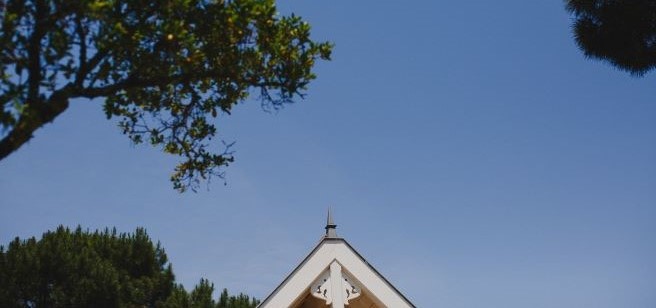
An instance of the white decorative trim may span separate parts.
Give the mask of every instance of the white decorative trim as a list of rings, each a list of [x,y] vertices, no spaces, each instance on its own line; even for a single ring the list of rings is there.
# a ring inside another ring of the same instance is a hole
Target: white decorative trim
[[[362,291],[360,287],[356,285],[354,280],[349,277],[346,273],[342,272],[343,284],[343,289],[342,287],[343,292],[344,304],[347,305],[349,304],[349,300],[352,300],[358,298],[362,293],[361,294]]]
[[[326,301],[326,305],[330,305],[332,302],[331,279],[330,271],[326,270],[312,285],[310,289],[310,293],[315,297]]]
[[[346,289],[341,273],[344,272],[348,273],[348,279],[358,291],[366,293],[366,297],[372,301],[377,306],[399,308],[414,308],[415,306],[408,300],[386,280],[343,239],[328,239],[324,238],[301,263],[258,307],[263,308],[273,308],[288,307],[298,300],[302,300],[309,292],[316,291],[318,286],[322,295],[323,290],[327,288],[326,294],[332,301],[332,308],[344,308],[345,298],[353,304],[354,297],[348,298],[345,293]],[[329,274],[325,282],[331,282],[322,287],[324,274]],[[329,298],[324,296],[323,300]]]
[[[341,277],[342,270],[342,266],[334,259],[330,265],[331,285],[332,289],[333,303],[332,308],[344,308],[344,300],[342,287],[343,283],[342,276]]]
[[[340,294],[333,293],[333,282],[341,281],[340,289],[344,305],[349,305],[349,301],[357,298],[361,295],[362,291],[361,287],[356,284],[355,280],[342,271],[342,267],[335,260],[331,264],[330,269],[325,270],[311,285],[310,292],[313,297],[323,300],[328,305],[332,304],[335,296]]]

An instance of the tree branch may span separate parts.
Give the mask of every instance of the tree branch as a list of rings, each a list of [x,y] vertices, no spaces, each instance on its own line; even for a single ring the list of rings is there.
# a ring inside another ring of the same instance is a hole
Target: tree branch
[[[92,98],[108,96],[121,90],[126,90],[132,88],[136,88],[154,86],[161,86],[192,79],[198,79],[216,77],[219,73],[215,71],[206,71],[202,72],[191,72],[167,76],[158,76],[150,78],[142,78],[134,75],[112,84],[101,87],[97,87],[79,88],[73,93],[72,97],[83,97],[92,99]],[[264,88],[267,87],[279,87],[284,85],[282,83],[270,82],[253,82],[252,85]]]
[[[139,88],[153,86],[161,86],[193,78],[197,79],[204,78],[208,78],[216,75],[216,72],[210,71],[203,72],[192,72],[168,76],[158,76],[150,78],[144,78],[133,75],[115,83],[101,87],[94,87],[78,89],[74,92],[74,96],[79,96],[87,98],[105,97],[115,93],[121,90],[124,90],[132,88]]]
[[[78,71],[76,75],[75,84],[79,87],[81,87],[86,76],[88,63],[87,62],[87,51],[86,36],[84,28],[83,28],[80,15],[76,15],[75,21],[76,25],[76,31],[80,41],[79,60],[79,67]]]
[[[84,68],[84,70],[81,69],[82,73],[86,79],[86,74],[87,74],[93,70],[109,53],[107,50],[98,50],[94,55],[88,62]],[[80,86],[82,86],[81,83]]]
[[[0,161],[19,148],[31,139],[33,134],[37,129],[50,122],[67,109],[69,105],[69,96],[73,88],[70,84],[63,88],[54,92],[47,101],[26,103],[26,108],[18,121],[11,131],[0,142]]]
[[[41,57],[41,41],[46,33],[45,28],[46,11],[48,8],[46,1],[40,0],[35,3],[34,29],[29,39],[28,52],[28,70],[29,74],[28,81],[28,96],[27,103],[38,103],[39,90],[39,86],[42,80],[40,55]]]

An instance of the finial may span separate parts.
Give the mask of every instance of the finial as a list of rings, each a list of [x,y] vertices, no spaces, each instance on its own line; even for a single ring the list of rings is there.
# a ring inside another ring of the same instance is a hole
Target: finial
[[[325,229],[326,229],[326,233],[325,237],[328,238],[337,238],[336,229],[337,226],[333,221],[331,208],[329,206],[328,210],[327,223]]]

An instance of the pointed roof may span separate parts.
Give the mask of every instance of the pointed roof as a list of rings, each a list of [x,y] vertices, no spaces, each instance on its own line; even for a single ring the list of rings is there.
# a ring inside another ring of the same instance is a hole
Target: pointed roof
[[[313,301],[326,301],[320,306],[331,307],[377,307],[411,308],[416,307],[387,280],[344,239],[337,237],[331,211],[329,209],[326,230],[326,234],[317,245],[289,275],[260,304],[258,308],[300,307],[304,302]]]
[[[337,234],[336,233],[336,229],[337,225],[333,222],[332,212],[330,207],[328,208],[327,223],[325,229],[326,229],[326,233],[325,237],[328,238],[338,238]]]

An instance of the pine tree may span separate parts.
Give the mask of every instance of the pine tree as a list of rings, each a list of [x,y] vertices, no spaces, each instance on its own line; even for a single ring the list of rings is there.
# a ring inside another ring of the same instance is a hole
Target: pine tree
[[[187,293],[182,285],[175,283],[173,271],[165,252],[159,243],[154,244],[144,229],[139,228],[133,233],[117,233],[116,229],[92,232],[84,231],[79,226],[75,231],[60,226],[55,232],[45,232],[40,240],[33,237],[26,240],[16,238],[5,248],[0,245],[0,307],[131,307],[210,308],[217,307],[234,308],[255,307],[258,302],[245,295],[229,296],[225,288],[218,304],[212,299],[214,284],[203,278],[191,293]]]

